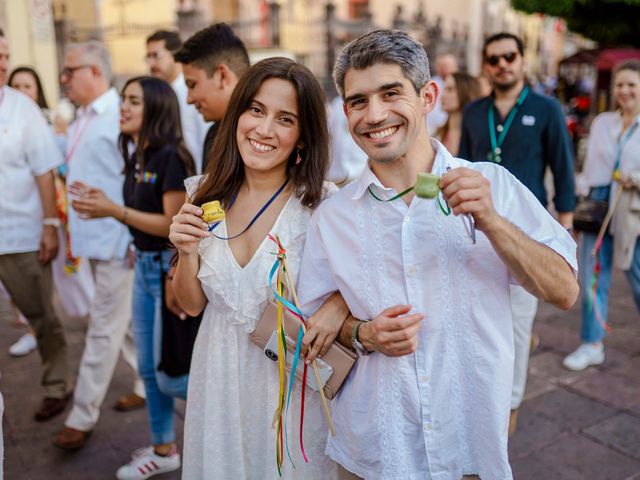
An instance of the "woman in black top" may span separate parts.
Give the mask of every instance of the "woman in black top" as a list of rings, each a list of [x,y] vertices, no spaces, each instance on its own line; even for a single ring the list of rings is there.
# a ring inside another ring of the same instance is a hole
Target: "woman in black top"
[[[188,374],[171,378],[157,368],[160,361],[162,329],[163,279],[168,269],[172,252],[169,247],[168,236],[172,217],[177,214],[185,198],[184,179],[194,174],[195,164],[183,141],[177,97],[169,84],[156,78],[144,76],[130,79],[122,90],[120,147],[125,158],[124,206],[113,203],[99,189],[92,189],[82,201],[78,211],[95,218],[110,216],[129,226],[135,248],[135,266],[132,313],[132,322],[138,357],[138,368],[145,385],[153,446],[138,452],[130,463],[120,468],[116,474],[119,479],[139,478],[141,467],[147,473],[160,473],[180,468],[180,457],[176,449],[173,419],[174,396],[186,397]]]

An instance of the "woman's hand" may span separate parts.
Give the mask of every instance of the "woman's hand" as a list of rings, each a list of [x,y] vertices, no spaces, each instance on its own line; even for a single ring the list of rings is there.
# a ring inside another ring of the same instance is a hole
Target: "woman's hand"
[[[631,190],[635,188],[636,188],[630,177],[626,176],[628,177],[622,177],[615,180],[624,190]]]
[[[316,357],[320,358],[327,352],[339,333],[343,324],[349,313],[348,307],[342,296],[339,292],[334,292],[307,322],[307,331],[303,338],[302,350],[305,355],[306,364],[310,364]]]
[[[113,202],[108,198],[102,190],[90,187],[80,196],[75,197],[72,201],[72,206],[79,214],[85,218],[96,218],[113,217],[117,218],[122,212],[124,207]]]
[[[176,248],[180,255],[186,256],[194,254],[197,254],[198,245],[201,240],[210,236],[208,229],[208,224],[201,219],[202,211],[199,207],[186,202],[180,209],[177,215],[174,216],[170,228],[169,239]]]

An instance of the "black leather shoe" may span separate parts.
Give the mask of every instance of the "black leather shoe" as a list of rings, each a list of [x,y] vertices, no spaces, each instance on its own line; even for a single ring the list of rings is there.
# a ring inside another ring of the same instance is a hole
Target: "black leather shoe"
[[[40,408],[36,411],[34,416],[36,421],[46,421],[55,416],[64,410],[68,402],[68,397],[61,398],[57,398],[45,397],[42,402]]]

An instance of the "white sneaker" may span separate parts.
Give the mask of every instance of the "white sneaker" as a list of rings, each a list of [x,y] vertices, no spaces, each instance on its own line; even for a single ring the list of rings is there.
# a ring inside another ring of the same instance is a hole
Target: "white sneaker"
[[[563,365],[568,369],[574,371],[581,371],[591,365],[599,365],[603,363],[605,357],[603,344],[600,342],[596,344],[588,343],[584,343],[576,350],[564,358]]]
[[[19,340],[9,347],[9,351],[10,355],[18,357],[27,355],[33,351],[37,348],[37,343],[35,338],[32,333],[26,333],[18,339]]]
[[[146,447],[133,452],[131,462],[119,468],[116,473],[117,480],[143,480],[158,474],[174,471],[180,468],[181,464],[180,455],[175,444],[167,456],[162,456],[155,454],[153,447]]]

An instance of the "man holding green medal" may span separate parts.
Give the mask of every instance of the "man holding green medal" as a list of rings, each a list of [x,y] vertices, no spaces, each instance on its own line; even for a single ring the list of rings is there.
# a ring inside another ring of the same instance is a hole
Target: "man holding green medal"
[[[555,195],[553,199],[559,222],[567,229],[571,229],[575,207],[574,170],[572,148],[561,107],[556,100],[534,93],[525,82],[526,61],[523,56],[524,48],[522,40],[511,33],[496,33],[485,40],[483,51],[483,71],[493,84],[493,93],[489,96],[471,103],[464,111],[459,156],[470,161],[488,161],[504,166],[533,193],[543,206],[547,207],[547,193],[544,183],[545,172],[548,166],[553,174]],[[511,409],[510,434],[515,431],[518,411],[525,390],[533,320],[537,310],[537,299],[518,286],[511,286],[512,311],[514,320],[515,363]]]
[[[322,202],[309,221],[298,286],[301,311],[310,316],[332,292],[339,291],[352,313],[344,322],[337,341],[356,350],[358,359],[331,405],[336,436],[329,436],[326,454],[339,464],[340,480],[367,479],[512,480],[507,448],[507,426],[513,375],[514,347],[509,284],[518,284],[556,306],[568,310],[577,298],[575,242],[515,177],[494,163],[472,163],[452,156],[441,143],[427,136],[428,118],[437,101],[438,85],[430,79],[428,59],[423,47],[407,34],[396,30],[377,30],[347,44],[338,57],[333,75],[353,139],[369,158],[359,178]]]

